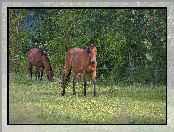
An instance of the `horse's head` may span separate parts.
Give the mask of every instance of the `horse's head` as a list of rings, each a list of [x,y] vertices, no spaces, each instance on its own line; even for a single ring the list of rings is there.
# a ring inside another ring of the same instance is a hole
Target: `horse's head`
[[[50,71],[47,71],[47,79],[52,82],[54,81],[53,75],[54,77],[53,70]]]
[[[90,44],[90,46],[86,49],[89,54],[91,58],[91,63],[95,64],[96,62],[97,49],[95,44]]]

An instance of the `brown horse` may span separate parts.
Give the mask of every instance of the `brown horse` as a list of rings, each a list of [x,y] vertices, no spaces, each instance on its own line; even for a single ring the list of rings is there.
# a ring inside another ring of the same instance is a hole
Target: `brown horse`
[[[78,73],[82,73],[83,74],[84,90],[84,96],[86,96],[86,75],[88,74],[92,74],[92,78],[94,87],[94,96],[96,96],[96,65],[97,67],[96,56],[97,52],[96,45],[92,44],[90,44],[90,46],[85,50],[78,48],[74,48],[70,49],[66,55],[65,66],[65,72],[63,76],[63,80],[62,85],[63,83],[63,89],[62,96],[64,96],[65,92],[65,86],[69,81],[72,68],[75,72],[75,73],[73,81],[73,95],[76,95],[75,87],[78,76]]]
[[[36,80],[37,78],[40,79],[38,78],[42,79],[44,68],[46,69],[47,77],[47,78],[49,81],[53,81],[54,80],[53,77],[53,71],[49,60],[47,56],[43,50],[36,48],[34,48],[30,50],[28,54],[28,60],[29,66],[28,70],[30,74],[32,80],[32,67],[35,66],[36,66],[36,70],[35,74],[36,76]],[[41,76],[39,70],[39,69],[42,68],[41,72]]]

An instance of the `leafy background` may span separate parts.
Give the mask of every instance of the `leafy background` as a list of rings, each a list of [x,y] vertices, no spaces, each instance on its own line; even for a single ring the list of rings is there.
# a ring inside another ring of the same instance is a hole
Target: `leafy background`
[[[174,62],[172,57],[173,55],[173,40],[172,31],[174,31],[173,26],[173,4],[172,2],[168,3],[161,3],[163,2],[155,3],[154,2],[148,3],[118,3],[65,3],[51,3],[43,2],[43,3],[3,3],[3,11],[2,13],[3,17],[2,21],[3,27],[2,25],[3,30],[2,39],[3,37],[2,44],[2,63],[3,61],[2,70],[3,71],[2,78],[3,83],[2,91],[3,95],[2,102],[2,114],[4,118],[2,118],[3,124],[2,122],[3,126],[2,129],[6,131],[14,131],[12,130],[20,131],[27,130],[48,131],[53,131],[57,130],[62,131],[74,131],[78,130],[89,131],[116,131],[114,130],[123,131],[140,131],[138,130],[145,131],[150,131],[148,130],[155,131],[171,131],[174,127],[173,125],[174,117],[172,113],[173,111],[173,104],[172,100],[174,99],[173,96],[174,91],[173,91],[172,87],[173,85],[172,81],[173,75],[173,70],[172,66]],[[6,76],[7,77],[6,73],[7,69],[6,65],[7,61],[6,57],[7,53],[6,49],[7,49],[6,44],[7,40],[6,39],[6,30],[7,32],[6,25],[6,21],[7,23],[6,16],[7,11],[6,8],[8,6],[28,6],[28,4],[30,5],[29,6],[77,6],[99,6],[103,5],[108,6],[156,6],[167,6],[168,8],[168,38],[168,43],[167,47],[168,52],[167,56],[168,62],[169,62],[167,66],[168,76],[167,87],[168,85],[168,109],[167,107],[168,113],[168,125],[166,126],[100,126],[78,126],[80,127],[74,126],[44,126],[10,126],[12,127],[6,126],[6,104],[6,94],[7,90],[6,89],[7,86],[6,81],[7,83]]]
[[[125,9],[118,8],[112,9],[44,9],[34,9],[9,9],[9,73],[18,72],[27,73],[28,62],[27,56],[30,49],[36,47],[42,48],[47,54],[50,60],[56,76],[61,77],[64,70],[64,60],[66,52],[73,47],[87,48],[90,43],[96,43],[98,51],[97,59],[98,63],[97,70],[97,79],[102,81],[129,84],[139,83],[144,84],[166,84],[166,13],[166,9],[137,9],[133,8]]]

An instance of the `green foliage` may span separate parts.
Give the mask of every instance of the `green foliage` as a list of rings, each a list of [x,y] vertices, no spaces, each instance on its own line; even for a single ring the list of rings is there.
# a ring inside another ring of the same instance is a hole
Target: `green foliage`
[[[64,69],[64,60],[66,52],[73,47],[79,47],[84,49],[91,43],[96,43],[98,52],[97,57],[98,64],[97,71],[97,78],[99,79],[104,78],[113,82],[118,83],[120,82],[128,84],[140,83],[149,84],[166,84],[166,18],[167,20],[166,9],[159,9],[30,9],[26,10],[22,9],[10,9],[9,34],[9,52],[10,72],[15,72],[26,71],[27,67],[27,54],[30,48],[37,47],[44,49],[50,59],[53,68],[57,76],[61,76]]]

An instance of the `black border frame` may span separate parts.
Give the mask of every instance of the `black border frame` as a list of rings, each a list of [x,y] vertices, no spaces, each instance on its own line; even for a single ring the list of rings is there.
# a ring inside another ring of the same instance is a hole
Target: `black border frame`
[[[9,121],[9,9],[166,9],[166,45],[167,43],[167,7],[7,7],[7,125],[167,125],[167,82],[166,85],[166,123],[164,124],[10,124]],[[167,79],[167,45],[166,47],[166,81]]]

